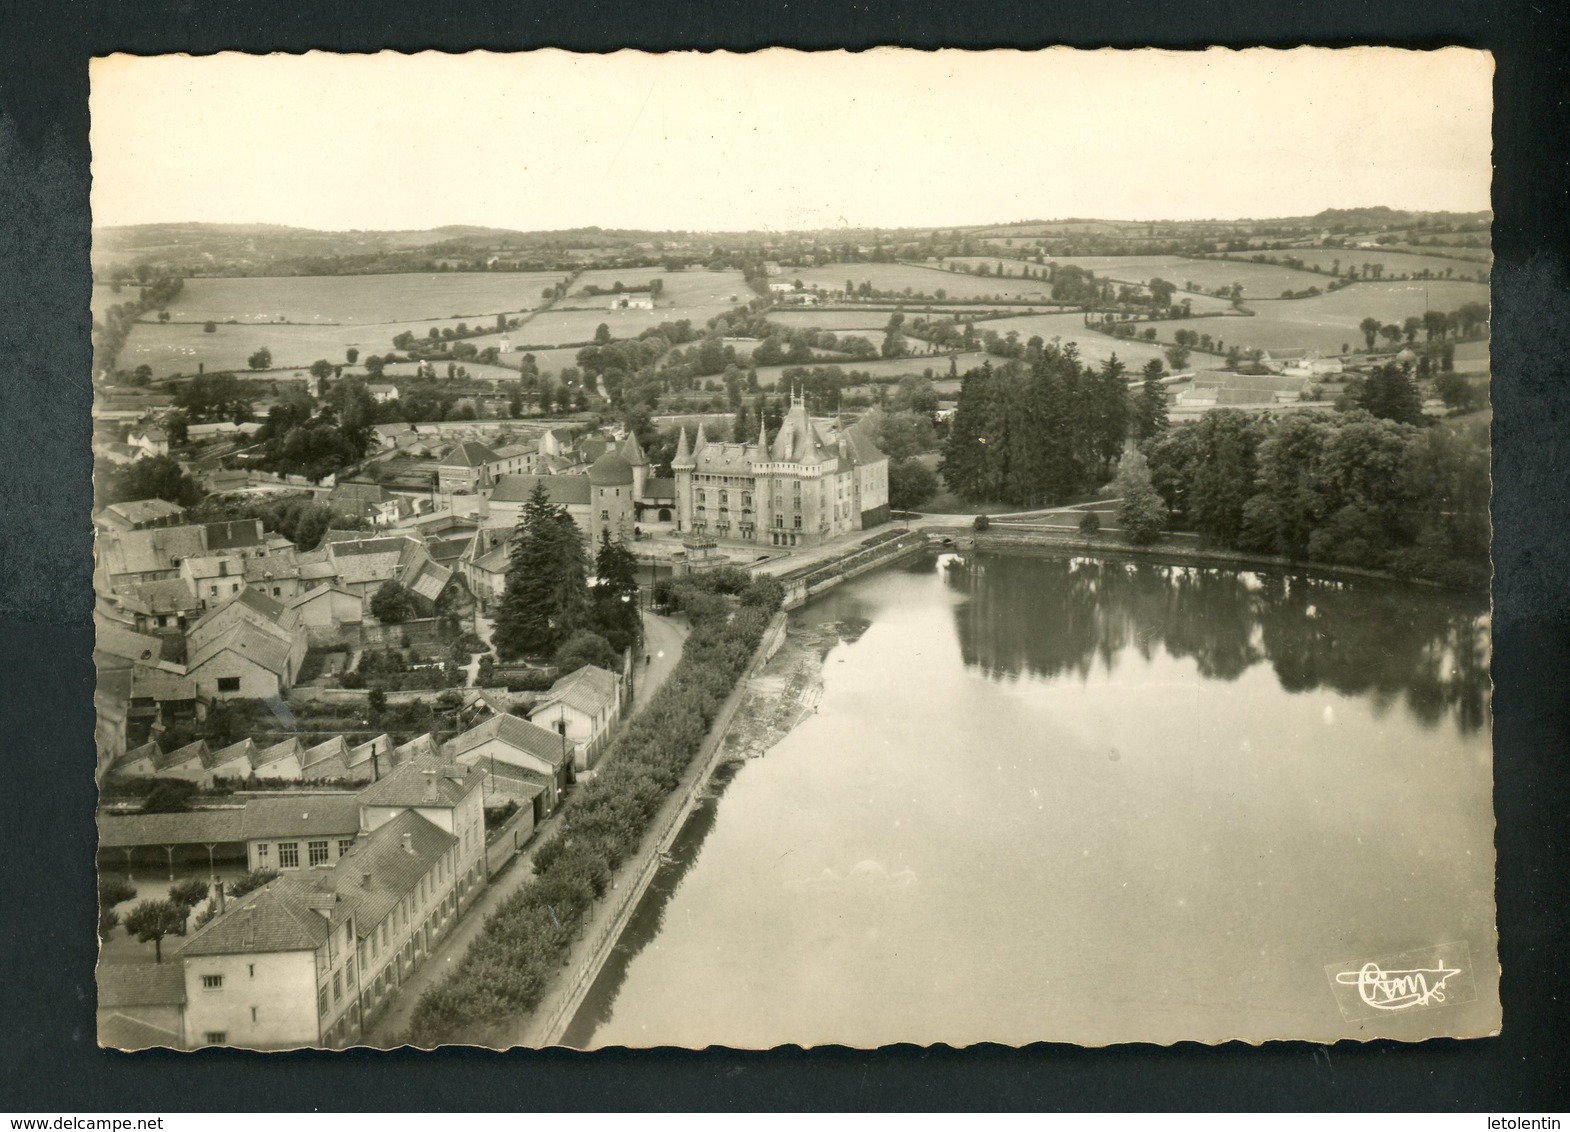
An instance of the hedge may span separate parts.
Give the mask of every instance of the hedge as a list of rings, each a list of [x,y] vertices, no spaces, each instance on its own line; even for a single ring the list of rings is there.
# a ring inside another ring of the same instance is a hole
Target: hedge
[[[684,579],[679,586],[693,623],[680,660],[656,695],[614,740],[595,779],[576,790],[563,807],[561,828],[534,852],[535,880],[505,899],[453,971],[421,996],[413,1013],[408,1039],[421,1047],[466,1040],[535,1009],[565,962],[569,946],[596,900],[607,891],[613,870],[633,853],[700,748],[721,707],[749,665],[778,604],[763,604],[779,587],[750,588],[741,602],[719,598],[715,590],[731,588],[736,578]]]

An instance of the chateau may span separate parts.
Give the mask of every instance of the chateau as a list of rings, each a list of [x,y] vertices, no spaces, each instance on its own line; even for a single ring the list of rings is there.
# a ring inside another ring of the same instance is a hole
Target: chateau
[[[816,546],[842,533],[872,528],[888,521],[888,459],[871,440],[867,418],[849,427],[810,419],[803,399],[793,398],[779,432],[771,445],[762,426],[754,444],[730,444],[707,441],[700,426],[691,448],[683,428],[671,467],[676,480],[677,531],[776,546]]]

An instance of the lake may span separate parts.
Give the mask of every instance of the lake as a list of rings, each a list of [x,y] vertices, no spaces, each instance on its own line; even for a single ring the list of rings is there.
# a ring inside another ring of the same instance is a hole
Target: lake
[[[715,778],[566,1036],[571,1046],[726,1045],[1152,1041],[1390,1036],[1414,1038],[1497,1025],[1497,963],[1494,930],[1487,605],[1452,592],[1065,556],[934,557],[853,580],[791,614],[793,636],[831,631],[819,708],[764,756],[728,766]],[[1441,944],[1468,958],[1446,1001],[1348,1016],[1333,984],[1339,970]]]

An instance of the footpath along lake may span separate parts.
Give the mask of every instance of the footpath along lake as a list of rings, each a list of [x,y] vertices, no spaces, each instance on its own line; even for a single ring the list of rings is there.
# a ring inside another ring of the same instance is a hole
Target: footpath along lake
[[[1360,963],[1440,944],[1467,948],[1466,992],[1412,1011],[1378,1013],[1379,1031],[1402,1038],[1490,1025],[1497,1013],[1487,606],[1481,599],[1419,588],[1064,556],[944,555],[864,576],[791,614],[792,640],[826,640],[820,703],[768,753],[724,768],[683,832],[565,1037],[575,1047],[1072,1041],[1089,1042],[1366,1037],[1370,1023],[1344,1016],[1327,965]]]

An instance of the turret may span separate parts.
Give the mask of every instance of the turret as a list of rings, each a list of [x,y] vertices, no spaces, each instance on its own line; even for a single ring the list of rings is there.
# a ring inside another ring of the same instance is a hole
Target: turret
[[[672,471],[691,471],[696,467],[689,448],[684,425],[680,431],[677,450],[671,464]],[[699,435],[701,439],[702,434],[700,426]]]

